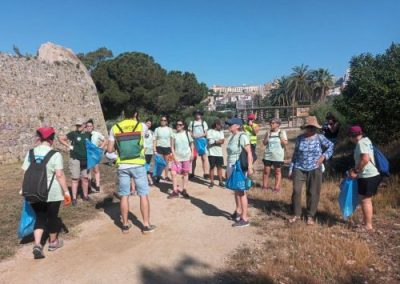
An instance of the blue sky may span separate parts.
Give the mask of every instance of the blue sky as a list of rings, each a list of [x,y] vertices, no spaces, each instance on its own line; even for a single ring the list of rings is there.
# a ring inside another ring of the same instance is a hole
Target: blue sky
[[[86,52],[104,46],[112,50],[115,55],[127,51],[140,51],[150,55],[167,70],[178,70],[194,72],[200,80],[210,85],[217,84],[260,84],[291,72],[291,67],[304,63],[313,68],[323,67],[329,69],[334,75],[342,75],[347,67],[351,57],[364,52],[381,53],[393,42],[400,43],[400,0],[349,0],[345,1],[311,0],[298,1],[294,0],[159,0],[128,1],[39,0],[11,1],[1,1],[0,18],[0,51],[11,52],[14,43],[24,53],[35,53],[41,43],[49,41],[66,46],[77,52]]]

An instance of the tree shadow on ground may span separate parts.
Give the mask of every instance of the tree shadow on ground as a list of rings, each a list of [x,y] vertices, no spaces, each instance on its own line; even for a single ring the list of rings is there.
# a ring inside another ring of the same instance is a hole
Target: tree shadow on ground
[[[171,283],[178,284],[188,283],[192,284],[209,283],[266,283],[264,284],[274,283],[272,278],[265,276],[257,276],[246,272],[230,271],[224,271],[216,273],[210,276],[199,276],[198,273],[193,273],[194,270],[197,271],[201,270],[208,271],[213,268],[207,264],[195,259],[195,258],[185,255],[175,267],[171,269],[163,267],[141,267],[141,283],[148,284],[156,283],[161,284]]]
[[[111,219],[118,228],[122,228],[122,225],[120,213],[120,203],[118,202],[113,202],[113,198],[111,197],[107,197],[109,198],[106,198],[102,201],[96,204],[95,208],[98,209],[103,209],[104,213],[106,213]],[[141,230],[143,229],[143,225],[133,213],[129,212],[128,214],[128,218],[132,223],[134,225]]]
[[[228,219],[230,219],[230,215],[231,215],[229,212],[222,210],[215,206],[205,201],[192,196],[190,198],[191,203],[195,206],[202,210],[203,214],[208,216],[217,217],[224,217]]]

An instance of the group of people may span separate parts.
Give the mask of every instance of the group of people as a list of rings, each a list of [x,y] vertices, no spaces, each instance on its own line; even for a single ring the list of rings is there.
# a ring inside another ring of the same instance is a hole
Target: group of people
[[[250,178],[254,172],[253,164],[257,159],[256,151],[260,126],[254,122],[256,118],[254,114],[249,115],[246,122],[236,117],[228,119],[225,123],[231,133],[226,140],[223,132],[224,124],[218,119],[213,122],[210,129],[202,117],[202,112],[198,110],[194,112],[194,120],[186,127],[184,119],[177,119],[174,123],[174,130],[169,127],[168,116],[161,116],[159,127],[152,131],[152,122],[149,118],[144,123],[140,121],[138,112],[129,108],[125,112],[125,119],[112,126],[108,140],[101,134],[93,131],[93,121],[76,121],[76,130],[59,137],[59,142],[70,149],[70,169],[72,180],[72,204],[76,205],[79,179],[81,181],[84,201],[88,200],[88,177],[90,173],[87,169],[84,142],[90,140],[99,147],[106,148],[108,159],[114,159],[117,166],[118,184],[117,192],[120,198],[121,226],[122,233],[128,233],[132,225],[128,222],[129,204],[129,197],[134,190],[140,199],[140,209],[143,220],[142,233],[147,234],[155,231],[156,227],[150,220],[150,209],[149,192],[152,185],[159,182],[161,178],[172,183],[168,199],[183,197],[189,200],[188,180],[194,177],[197,157],[201,157],[204,179],[209,180],[209,189],[215,188],[215,169],[217,169],[218,185],[224,187],[242,153],[246,152],[247,166],[245,173]],[[309,116],[303,127],[304,133],[297,137],[289,169],[289,176],[293,181],[292,207],[294,215],[288,221],[293,224],[302,218],[301,195],[304,182],[306,186],[307,225],[314,225],[321,190],[323,166],[332,156],[339,126],[331,123],[324,131],[330,131],[331,137],[318,133],[322,128],[315,117]],[[61,202],[71,200],[63,170],[63,161],[60,152],[56,153],[46,160],[46,155],[51,151],[55,138],[55,130],[50,127],[37,129],[39,144],[33,150],[35,160],[47,161],[47,176],[49,187],[49,193],[47,201],[31,204],[37,216],[34,232],[35,241],[33,252],[35,258],[44,258],[43,248],[40,243],[45,227],[49,233],[49,251],[55,250],[64,244],[57,236],[59,228],[58,213]],[[372,229],[372,204],[371,197],[376,194],[381,179],[375,164],[371,141],[364,136],[360,126],[352,126],[349,132],[350,140],[357,145],[354,156],[356,166],[348,172],[350,177],[359,179],[358,189],[360,196],[365,228]],[[281,122],[277,117],[269,121],[269,127],[262,140],[265,149],[262,161],[264,165],[262,190],[280,191],[282,178],[282,167],[285,161],[285,150],[288,140],[286,132],[280,128]],[[231,217],[234,222],[233,227],[249,227],[248,204],[246,190],[234,190],[235,209]],[[154,156],[162,157],[167,164],[163,177],[159,176],[153,179],[149,166]],[[96,184],[93,190],[100,190],[100,170],[93,168]],[[27,170],[32,162],[32,156],[27,153],[22,169]],[[268,186],[271,169],[275,171],[275,187]],[[222,145],[226,142],[226,171],[223,175],[224,155]],[[178,179],[179,174],[183,180],[179,186]]]

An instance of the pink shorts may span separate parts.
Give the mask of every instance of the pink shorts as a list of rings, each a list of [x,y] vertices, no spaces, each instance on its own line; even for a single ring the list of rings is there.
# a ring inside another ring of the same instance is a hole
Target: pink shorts
[[[179,174],[188,173],[191,171],[191,162],[189,161],[182,161],[180,162],[174,162],[173,161],[171,170]]]

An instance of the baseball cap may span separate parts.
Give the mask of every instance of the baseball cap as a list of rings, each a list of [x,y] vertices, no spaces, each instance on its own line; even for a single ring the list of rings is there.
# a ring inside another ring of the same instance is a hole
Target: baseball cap
[[[55,129],[52,127],[42,127],[38,129],[37,130],[37,134],[43,139],[47,139],[53,135],[54,133],[55,135]]]
[[[255,114],[251,113],[250,113],[247,118],[249,119],[247,120],[254,120],[255,118]]]
[[[235,124],[241,126],[243,125],[243,123],[242,119],[238,118],[234,118],[236,117],[232,118],[226,121],[225,123],[230,126],[230,125],[234,125]]]
[[[354,125],[350,127],[348,133],[349,136],[354,136],[361,135],[363,133],[362,128],[358,125]]]
[[[77,118],[75,122],[75,125],[82,125],[86,123],[86,121],[85,120],[81,118]]]

